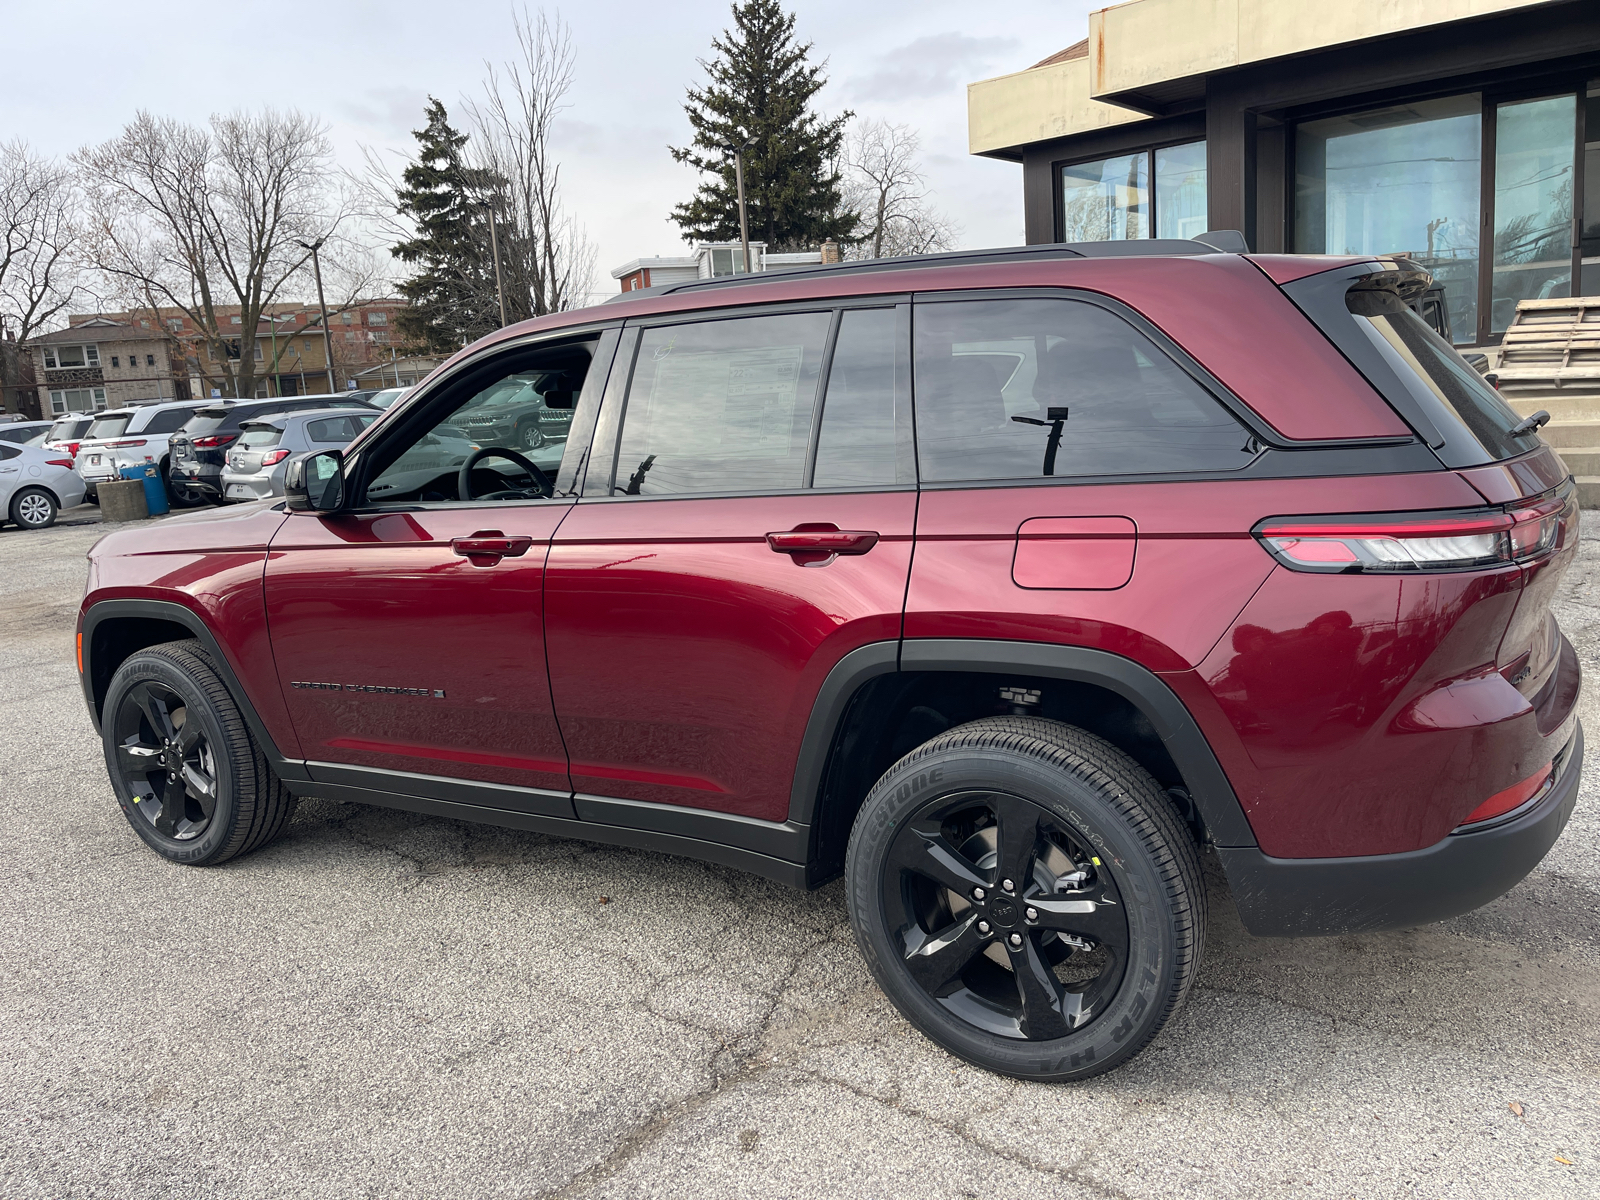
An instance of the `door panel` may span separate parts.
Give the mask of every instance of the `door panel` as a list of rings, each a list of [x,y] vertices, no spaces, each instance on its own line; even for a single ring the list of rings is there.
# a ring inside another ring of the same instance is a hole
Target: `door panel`
[[[551,536],[572,505],[555,501],[336,515],[292,514],[272,543],[265,578],[267,616],[283,692],[306,758],[557,791],[560,796],[527,798],[529,810],[571,816],[565,754],[551,704],[543,645],[542,574]]]
[[[870,494],[794,494],[772,497],[581,502],[560,529],[550,552],[545,600],[552,688],[577,792],[722,811],[779,822],[787,816],[792,777],[811,706],[828,671],[853,648],[899,637],[917,498],[910,490]],[[850,533],[877,533],[877,541],[862,552],[863,538],[835,556],[798,546],[791,554],[769,544],[767,534],[830,525]]]

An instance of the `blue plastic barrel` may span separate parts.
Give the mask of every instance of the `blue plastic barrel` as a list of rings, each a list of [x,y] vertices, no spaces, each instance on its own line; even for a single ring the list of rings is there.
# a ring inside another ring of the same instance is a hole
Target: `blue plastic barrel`
[[[146,463],[133,466],[122,467],[119,472],[122,478],[139,480],[143,482],[148,512],[152,516],[165,515],[170,511],[168,500],[159,469],[155,464]]]

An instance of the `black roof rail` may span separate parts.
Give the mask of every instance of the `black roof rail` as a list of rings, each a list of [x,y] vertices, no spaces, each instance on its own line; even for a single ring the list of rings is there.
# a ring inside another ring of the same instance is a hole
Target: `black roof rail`
[[[605,303],[666,295],[682,291],[763,283],[838,273],[865,273],[934,267],[1067,258],[1091,258],[1195,255],[1248,252],[1243,235],[1234,230],[1212,231],[1193,239],[1138,239],[1090,242],[1038,244],[1025,246],[945,252],[842,262],[686,281],[630,290],[608,298]]]

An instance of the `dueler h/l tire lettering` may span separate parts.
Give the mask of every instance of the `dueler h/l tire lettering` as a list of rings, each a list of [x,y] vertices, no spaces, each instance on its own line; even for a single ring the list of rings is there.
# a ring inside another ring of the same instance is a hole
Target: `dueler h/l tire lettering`
[[[279,834],[290,819],[296,803],[271,768],[209,656],[196,641],[176,641],[141,649],[121,664],[109,684],[102,709],[101,735],[109,773],[119,804],[135,832],[158,853],[172,861],[197,866],[216,865],[260,848]]]
[[[1080,729],[1038,718],[996,716],[957,727],[912,751],[881,778],[862,807],[852,832],[847,863],[848,900],[857,940],[876,980],[906,1018],[951,1053],[990,1070],[1029,1080],[1072,1080],[1103,1073],[1141,1051],[1182,1003],[1197,974],[1204,939],[1205,897],[1196,846],[1156,781],[1125,753]]]

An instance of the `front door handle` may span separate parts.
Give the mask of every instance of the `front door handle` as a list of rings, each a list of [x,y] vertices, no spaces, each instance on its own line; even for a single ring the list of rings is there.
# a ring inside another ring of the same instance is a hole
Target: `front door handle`
[[[453,538],[450,542],[453,553],[466,557],[476,566],[492,566],[503,557],[521,557],[534,545],[532,537],[519,535],[509,536],[498,530],[480,530],[469,536]]]
[[[801,566],[823,566],[829,564],[839,555],[859,555],[867,553],[877,544],[880,536],[876,531],[844,531],[830,523],[800,524],[792,530],[767,533],[766,539],[771,549],[779,553],[789,553]]]

